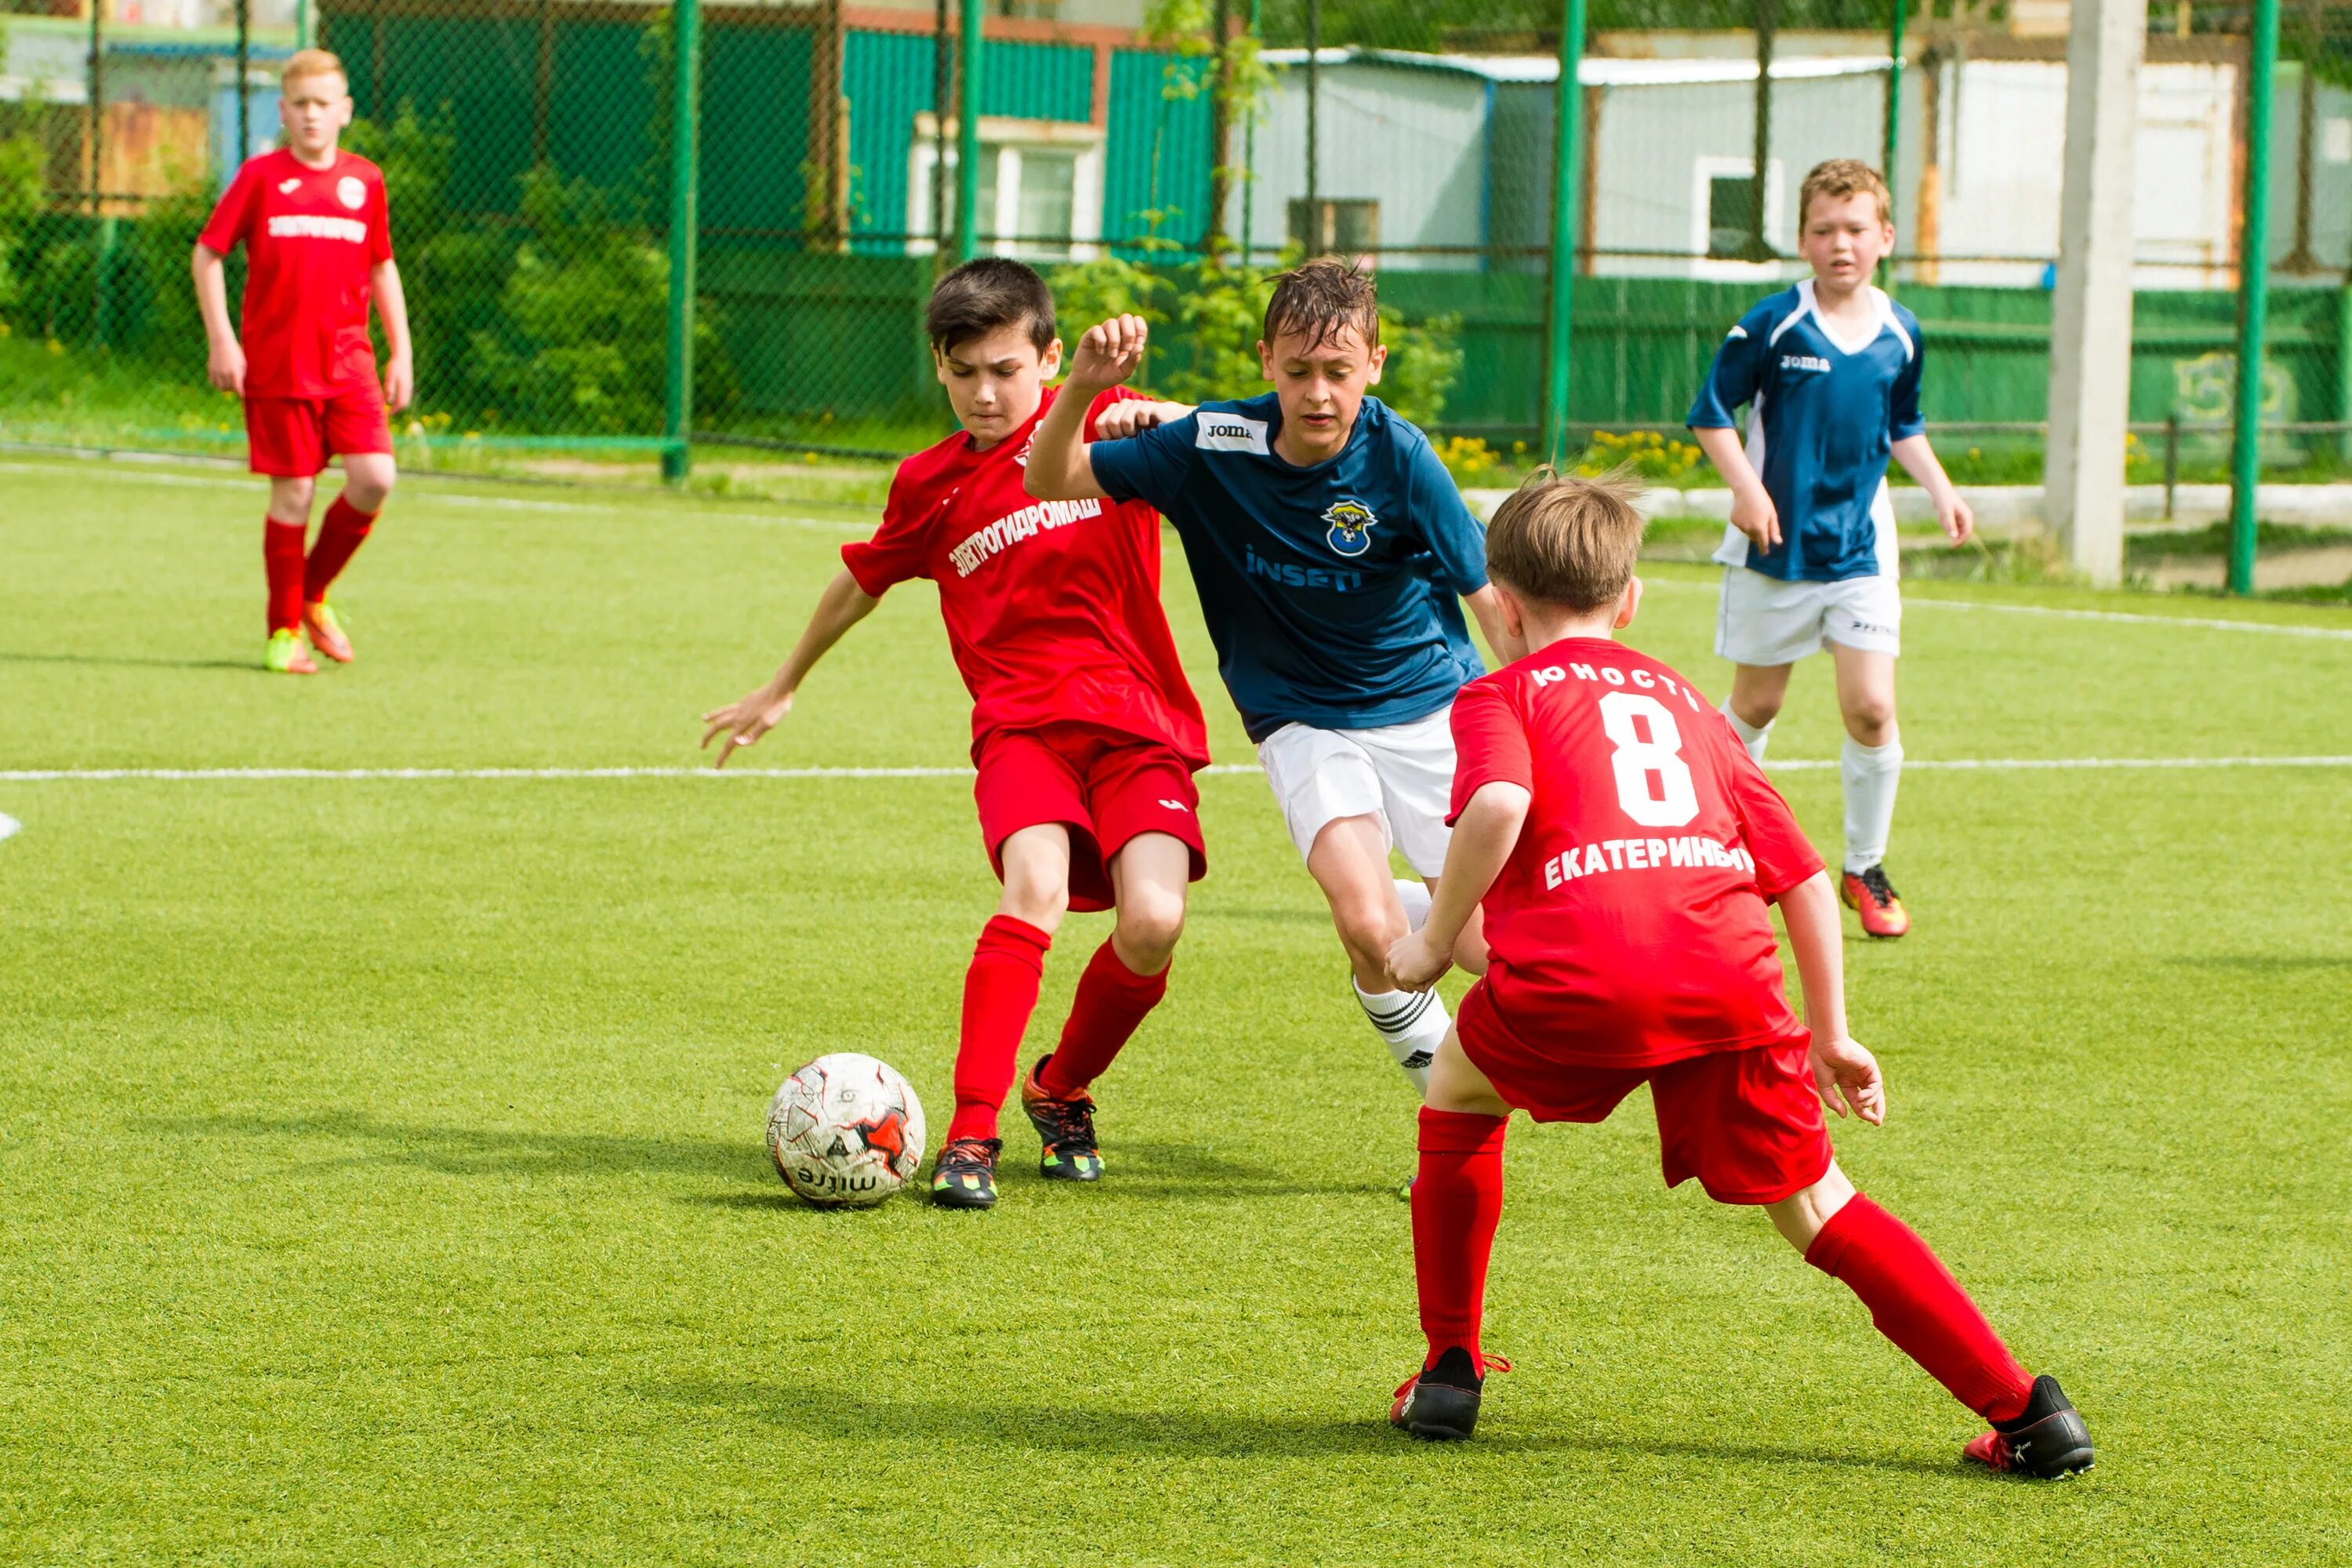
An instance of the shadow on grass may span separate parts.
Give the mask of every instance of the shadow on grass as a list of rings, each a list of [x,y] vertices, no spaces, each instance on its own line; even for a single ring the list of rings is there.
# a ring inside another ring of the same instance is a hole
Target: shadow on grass
[[[182,1136],[232,1136],[361,1143],[364,1151],[307,1160],[306,1169],[353,1163],[395,1163],[453,1174],[655,1172],[749,1177],[766,1169],[764,1152],[756,1142],[588,1132],[563,1133],[468,1128],[450,1125],[388,1122],[361,1111],[331,1111],[306,1116],[220,1116],[184,1119],[163,1123],[167,1130]]]
[[[1092,1454],[1145,1453],[1182,1458],[1234,1458],[1394,1454],[1401,1461],[1423,1461],[1434,1455],[1582,1454],[1734,1464],[1776,1464],[1918,1476],[1965,1478],[1961,1466],[1898,1457],[1833,1453],[1755,1443],[1638,1440],[1592,1432],[1493,1430],[1491,1422],[1469,1446],[1420,1444],[1388,1426],[1381,1415],[1385,1398],[1369,1400],[1365,1415],[1345,1418],[1278,1411],[1156,1409],[1142,1411],[1003,1401],[976,1394],[904,1398],[804,1384],[679,1380],[638,1384],[635,1391],[649,1399],[736,1413],[795,1432],[806,1431],[812,1412],[821,1412],[827,1427],[845,1433],[883,1432],[933,1448],[1053,1448]]]
[[[121,655],[89,654],[28,653],[0,650],[0,662],[129,667],[198,670],[236,670],[258,674],[268,673],[258,659],[181,659]]]
[[[1101,1201],[1223,1200],[1231,1198],[1366,1194],[1394,1196],[1396,1184],[1368,1176],[1349,1180],[1307,1180],[1281,1167],[1219,1153],[1209,1148],[1189,1143],[1115,1139],[1105,1144],[1106,1175],[1093,1194]]]
[[[2182,957],[2172,960],[2175,963],[2201,968],[2242,971],[2254,973],[2284,973],[2336,969],[2352,969],[2352,956],[2232,954]]]

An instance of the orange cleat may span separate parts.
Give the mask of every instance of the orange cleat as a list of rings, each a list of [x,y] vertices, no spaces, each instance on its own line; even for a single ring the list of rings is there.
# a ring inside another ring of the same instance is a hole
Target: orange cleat
[[[1906,935],[1910,928],[1907,911],[1886,877],[1882,865],[1874,865],[1861,873],[1845,872],[1838,880],[1841,900],[1857,912],[1864,933],[1872,938],[1891,939]]]
[[[351,663],[355,657],[353,648],[331,604],[323,600],[305,604],[303,613],[303,629],[312,646],[319,653],[338,663]]]

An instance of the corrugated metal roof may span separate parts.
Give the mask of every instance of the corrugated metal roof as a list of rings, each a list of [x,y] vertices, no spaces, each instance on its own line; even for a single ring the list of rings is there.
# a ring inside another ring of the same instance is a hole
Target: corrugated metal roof
[[[1371,65],[1467,76],[1495,82],[1550,83],[1558,81],[1558,59],[1540,56],[1439,55],[1397,50],[1354,47],[1326,47],[1316,52],[1318,66]],[[1580,61],[1577,78],[1583,85],[1624,86],[1753,82],[1757,75],[1754,58],[1634,58],[1585,56]],[[1803,79],[1885,73],[1892,62],[1887,56],[1776,58],[1769,72],[1773,79]],[[1270,66],[1304,67],[1308,53],[1304,49],[1268,49],[1259,58]]]

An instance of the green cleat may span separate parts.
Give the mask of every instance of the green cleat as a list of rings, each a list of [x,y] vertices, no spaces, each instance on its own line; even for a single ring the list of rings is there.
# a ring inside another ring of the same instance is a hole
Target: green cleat
[[[963,1209],[987,1209],[998,1201],[992,1171],[1002,1146],[1001,1139],[950,1138],[940,1151],[935,1162],[932,1183],[933,1202],[937,1206]]]
[[[1046,1179],[1088,1183],[1101,1179],[1103,1164],[1093,1123],[1094,1101],[1083,1094],[1063,1100],[1047,1096],[1039,1079],[1051,1057],[1050,1053],[1040,1059],[1021,1086],[1022,1107],[1041,1139],[1040,1172]]]
[[[266,648],[265,664],[267,669],[275,673],[306,675],[318,673],[318,666],[311,658],[300,634],[290,628],[282,628],[271,634]]]

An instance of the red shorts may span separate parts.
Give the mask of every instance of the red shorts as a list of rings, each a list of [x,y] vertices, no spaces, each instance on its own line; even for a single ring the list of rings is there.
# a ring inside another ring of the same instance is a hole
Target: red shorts
[[[1205,852],[1197,814],[1198,796],[1191,769],[1171,746],[1078,722],[1040,729],[995,731],[987,737],[977,759],[976,801],[991,866],[1002,880],[1001,846],[1021,828],[1052,823],[1066,825],[1071,832],[1070,907],[1080,911],[1108,910],[1115,903],[1108,866],[1129,840],[1145,832],[1162,832],[1181,839],[1190,850],[1192,881],[1206,874]]]
[[[1702,1054],[1659,1066],[1615,1068],[1551,1060],[1502,1024],[1482,981],[1465,995],[1455,1022],[1463,1049],[1505,1100],[1541,1121],[1601,1122],[1640,1084],[1650,1083],[1660,1136],[1664,1177],[1670,1187],[1696,1175],[1711,1198],[1726,1204],[1762,1205],[1779,1202],[1812,1184],[1826,1173],[1832,1157],[1822,1110],[1808,1062],[1808,1038]]]
[[[381,388],[371,374],[333,396],[321,398],[250,396],[245,399],[250,472],[275,477],[310,478],[324,470],[331,456],[393,452],[392,437]]]

